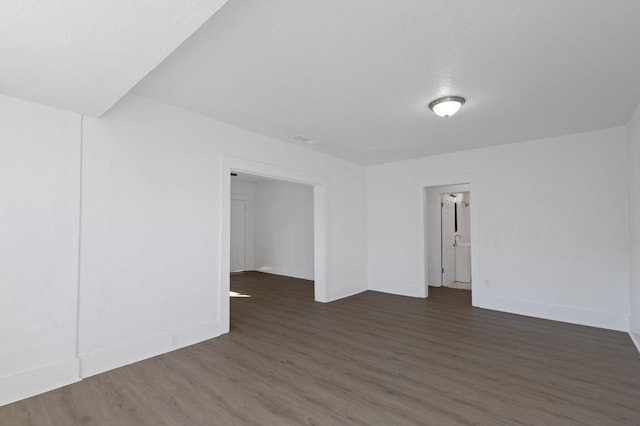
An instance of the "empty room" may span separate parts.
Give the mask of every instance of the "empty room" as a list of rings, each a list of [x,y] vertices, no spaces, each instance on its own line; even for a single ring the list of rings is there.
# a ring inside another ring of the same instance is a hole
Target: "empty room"
[[[66,2],[6,0],[0,10],[0,425],[595,425],[640,425],[640,54],[640,2],[633,0],[451,1],[321,0],[165,0]]]

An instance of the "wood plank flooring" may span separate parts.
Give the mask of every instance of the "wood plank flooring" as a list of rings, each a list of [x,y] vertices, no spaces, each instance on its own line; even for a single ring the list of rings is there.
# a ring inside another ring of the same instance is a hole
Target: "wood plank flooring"
[[[307,281],[252,272],[232,275],[232,290],[251,297],[232,297],[230,334],[90,378],[76,384],[0,408],[0,425],[415,425],[595,425],[640,424],[640,357],[627,334],[472,308],[469,291],[431,287],[429,299],[418,299],[368,292],[328,304],[313,303],[313,285]]]

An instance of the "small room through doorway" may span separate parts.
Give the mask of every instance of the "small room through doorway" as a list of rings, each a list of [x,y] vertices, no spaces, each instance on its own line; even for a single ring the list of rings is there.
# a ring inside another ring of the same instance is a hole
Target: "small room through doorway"
[[[326,177],[281,167],[276,165],[229,156],[220,156],[220,230],[219,265],[220,281],[218,297],[220,328],[222,334],[230,332],[231,316],[231,301],[257,301],[253,295],[240,293],[244,297],[232,296],[232,276],[249,275],[275,278],[279,281],[292,283],[305,281],[309,299],[323,303],[329,301],[327,257],[329,253],[327,245],[328,224],[326,220],[327,213],[326,190],[328,183]],[[290,215],[300,213],[300,208],[305,212],[311,211],[312,215],[304,214],[306,242],[297,241],[291,232],[299,223]],[[262,231],[269,233],[272,250],[267,250],[267,256],[263,258],[264,251],[259,244],[266,241],[257,234]],[[290,195],[295,186],[294,193],[302,192],[305,202],[293,202],[289,199],[280,198],[277,193]],[[244,226],[231,223],[232,208],[235,213],[244,210]],[[234,235],[235,260],[231,260],[231,228],[241,236]],[[288,190],[258,191],[258,187],[276,187],[287,186]],[[271,209],[258,211],[262,199],[266,199]],[[238,176],[248,181],[244,191],[238,187]],[[252,271],[232,274],[231,269],[232,261],[236,270]],[[289,207],[285,214],[278,210],[281,206]],[[304,279],[291,277],[302,273]],[[265,220],[270,221],[271,226],[264,226]],[[292,285],[279,291],[289,291]],[[299,261],[301,254],[307,262]],[[233,199],[240,200],[232,207]],[[259,287],[267,290],[268,285]]]
[[[461,184],[457,185],[450,185],[427,187],[426,194],[426,230],[425,235],[426,260],[428,273],[427,282],[430,287],[445,287],[470,291],[472,287],[471,260],[471,197],[470,184]]]
[[[313,282],[314,278],[314,187],[310,185],[232,171],[231,175],[230,206],[230,273],[254,271],[280,276],[296,278]]]
[[[446,193],[440,194],[441,202],[441,261],[442,265],[441,286],[466,290],[471,290],[471,250],[470,227],[470,192],[459,192],[457,193]]]

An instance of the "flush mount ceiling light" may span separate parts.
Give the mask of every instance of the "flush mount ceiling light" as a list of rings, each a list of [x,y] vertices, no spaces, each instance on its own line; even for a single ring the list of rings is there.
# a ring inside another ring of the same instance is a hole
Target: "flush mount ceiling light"
[[[437,115],[441,117],[448,117],[454,115],[460,108],[465,102],[465,100],[463,97],[455,96],[447,96],[436,99],[429,104],[429,108]]]

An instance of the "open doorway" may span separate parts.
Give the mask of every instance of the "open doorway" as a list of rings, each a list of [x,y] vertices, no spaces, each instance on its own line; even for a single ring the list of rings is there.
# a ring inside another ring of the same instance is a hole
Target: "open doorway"
[[[471,241],[470,216],[469,212],[470,202],[470,184],[465,184],[454,185],[434,186],[426,188],[426,203],[425,218],[426,226],[425,239],[427,268],[429,272],[427,279],[428,285],[432,287],[447,287],[471,290],[471,268],[470,255],[467,263],[464,255],[470,254]]]
[[[218,296],[221,334],[229,332],[230,318],[230,276],[232,269],[232,250],[235,251],[233,264],[236,270],[258,269],[257,264],[262,262],[254,256],[256,240],[251,241],[247,238],[251,224],[256,224],[258,219],[252,221],[250,207],[254,201],[239,194],[232,196],[231,181],[232,173],[236,174],[251,175],[255,179],[262,181],[275,181],[285,184],[301,184],[305,189],[305,196],[312,199],[312,220],[307,216],[306,222],[312,222],[312,227],[307,227],[307,232],[312,234],[311,242],[302,251],[299,244],[289,244],[287,256],[292,257],[306,253],[308,262],[297,263],[301,268],[277,269],[279,259],[268,259],[263,266],[262,272],[279,273],[289,276],[301,275],[313,280],[313,299],[318,302],[325,302],[329,301],[327,285],[327,258],[326,235],[328,230],[326,224],[326,189],[328,182],[325,177],[310,174],[269,164],[233,157],[222,156],[220,171],[220,234],[219,260],[220,284]],[[240,233],[241,237],[233,236],[237,240],[232,248],[231,240],[232,226],[231,219],[232,207],[236,213],[244,211],[244,225],[237,225],[233,227],[234,234]],[[274,239],[289,231],[285,228],[281,228],[281,232],[275,233]],[[283,223],[289,224],[285,216]],[[273,213],[278,220],[279,214]],[[297,208],[294,203],[292,208]]]
[[[450,192],[440,193],[441,219],[440,223],[441,239],[441,285],[446,287],[471,291],[472,276],[471,271],[470,203],[470,192]],[[434,186],[433,190],[439,188]]]
[[[478,306],[480,289],[478,278],[478,234],[475,224],[477,224],[477,204],[472,200],[477,200],[477,188],[474,175],[430,179],[419,183],[419,208],[420,214],[418,226],[421,237],[418,247],[423,264],[420,272],[424,272],[425,293],[428,297],[430,288],[435,292],[441,293],[440,288],[450,288],[471,291],[469,299],[474,306]]]
[[[314,300],[314,191],[311,185],[254,175],[232,170],[231,174],[230,215],[230,331],[245,322],[248,305],[256,309],[268,309],[277,305],[280,298],[296,295],[299,300]]]
[[[254,271],[314,281],[314,229],[313,186],[289,181],[262,177],[240,172],[231,172],[230,241],[230,272]]]

